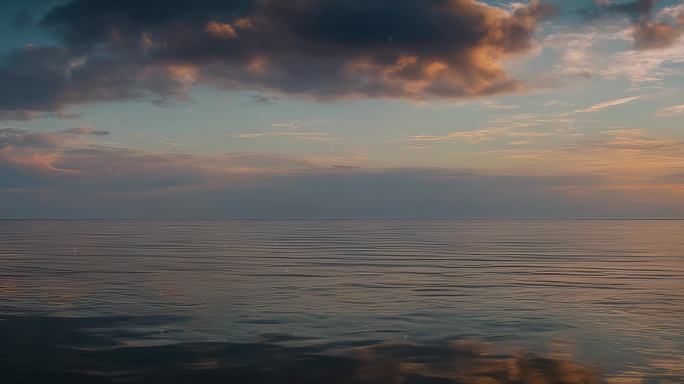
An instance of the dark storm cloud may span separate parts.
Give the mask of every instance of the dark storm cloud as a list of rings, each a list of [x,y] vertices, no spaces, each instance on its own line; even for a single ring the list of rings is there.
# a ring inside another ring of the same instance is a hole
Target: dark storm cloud
[[[0,80],[6,85],[0,93],[0,111],[58,111],[70,105],[85,102],[143,99],[164,103],[186,97],[186,88],[195,83],[209,84],[224,89],[248,89],[324,99],[346,97],[448,98],[469,97],[519,90],[524,86],[508,75],[501,66],[501,60],[529,51],[538,19],[552,12],[552,8],[535,1],[506,10],[471,0],[294,0],[248,1],[186,0],[117,1],[73,0],[48,12],[39,23],[58,37],[62,45],[51,47],[29,47],[12,52],[0,65]]]
[[[120,56],[78,52],[71,48],[58,46],[29,46],[12,52],[3,59],[0,71],[0,116],[28,119],[42,112],[51,112],[61,117],[65,106],[86,102],[134,100],[149,96],[154,102],[161,103],[167,102],[171,98],[184,98],[184,85],[181,79],[168,74],[173,70],[173,66],[159,69],[142,62],[133,56]]]
[[[635,49],[650,49],[663,48],[671,45],[678,39],[681,34],[681,29],[668,23],[655,20],[653,16],[658,0],[638,0],[621,3],[614,3],[604,0],[599,0],[594,8],[585,11],[586,15],[591,19],[609,16],[620,15],[628,17],[632,23],[632,35]]]

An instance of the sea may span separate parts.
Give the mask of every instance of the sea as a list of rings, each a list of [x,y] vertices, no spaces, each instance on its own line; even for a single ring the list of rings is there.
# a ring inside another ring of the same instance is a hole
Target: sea
[[[533,384],[661,384],[684,383],[684,221],[670,220],[0,220],[0,383],[388,383]]]

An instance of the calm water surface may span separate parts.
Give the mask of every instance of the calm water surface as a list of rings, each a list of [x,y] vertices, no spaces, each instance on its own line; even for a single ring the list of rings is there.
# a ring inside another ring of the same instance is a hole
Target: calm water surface
[[[684,383],[684,221],[15,221],[0,221],[0,367],[11,382],[151,382],[192,381],[208,382],[519,383]]]

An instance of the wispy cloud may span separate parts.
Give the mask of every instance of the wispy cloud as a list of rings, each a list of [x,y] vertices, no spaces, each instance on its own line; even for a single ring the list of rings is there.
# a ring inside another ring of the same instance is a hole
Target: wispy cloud
[[[511,145],[515,146],[520,145],[527,145],[532,143],[529,141],[523,140],[519,140],[521,141],[516,141],[510,142],[506,145]]]
[[[345,167],[357,167],[365,162],[365,155],[356,153],[301,156],[278,154],[242,152],[211,154],[199,154],[176,151],[158,152],[127,147],[105,142],[95,142],[70,133],[58,132],[38,132],[31,129],[0,129],[0,172],[5,176],[0,185],[21,184],[30,179],[34,183],[86,185],[90,187],[94,184],[102,185],[103,190],[124,188],[133,189],[160,187],[198,187],[224,182],[237,176],[271,175],[315,171]],[[46,179],[45,175],[66,173],[84,177],[79,179]]]
[[[325,125],[329,125],[330,123],[326,121],[314,119],[302,119],[304,120],[299,120],[277,121],[272,123],[270,127],[276,128],[299,129],[308,127]]]
[[[571,105],[571,103],[565,102],[555,99],[542,103],[541,105],[545,107],[551,107],[566,106]]]
[[[552,131],[564,130],[572,127],[578,122],[578,118],[570,117],[568,113],[521,113],[518,114],[503,116],[492,119],[488,121],[489,126],[494,126],[501,130],[506,131],[511,135],[523,135],[536,136],[547,135]],[[521,129],[534,129],[529,131],[518,131]],[[540,132],[539,129],[546,129]]]
[[[275,104],[278,97],[269,95],[255,94],[250,97],[250,99],[244,104],[251,105],[264,106],[273,105]]]
[[[491,101],[484,101],[483,104],[486,108],[493,110],[510,110],[519,108],[519,106],[515,105],[502,104],[497,102]]]
[[[684,38],[680,38],[667,48],[643,51],[633,50],[624,51],[611,56],[606,56],[596,61],[594,65],[598,74],[610,79],[625,77],[634,82],[646,82],[659,81],[665,78],[682,74],[682,70],[672,67],[684,63]]]
[[[657,113],[656,111],[656,116],[662,116],[666,117],[684,114],[684,104],[680,105],[677,105],[660,109]]]
[[[168,138],[161,138],[158,142],[164,145],[174,147],[178,147],[182,145]]]
[[[65,129],[60,131],[61,133],[65,133],[77,135],[84,135],[105,136],[111,133],[108,131],[100,130],[90,127],[75,127],[73,128]]]
[[[571,85],[582,79],[605,80],[626,79],[634,83],[656,82],[683,72],[675,67],[684,62],[684,37],[675,38],[663,47],[656,49],[641,49],[623,48],[625,43],[633,40],[633,29],[620,23],[597,26],[593,25],[578,28],[570,32],[561,32],[549,35],[542,42],[543,49],[548,53],[557,56],[558,62],[556,69],[556,82],[560,84]]]
[[[636,184],[647,184],[654,176],[674,173],[684,168],[684,141],[674,138],[654,136],[644,129],[613,129],[596,134],[571,143],[561,145],[536,148],[510,148],[487,151],[487,155],[498,155],[501,160],[515,160],[522,169],[529,169],[533,162],[538,168],[566,174],[578,173],[599,175],[609,181],[626,180]]]
[[[247,139],[254,139],[279,138],[277,137],[286,138],[304,140],[329,141],[340,140],[338,136],[333,136],[327,133],[315,132],[302,132],[280,131],[276,131],[272,132],[244,133],[226,136],[230,138]]]
[[[618,149],[622,149],[639,150],[665,148],[666,149],[675,149],[680,153],[684,148],[684,142],[678,140],[666,138],[657,138],[649,137],[646,130],[640,129],[620,129],[603,132],[612,138],[603,142],[602,146]]]
[[[441,135],[431,135],[425,134],[413,135],[409,137],[409,141],[418,142],[428,142],[451,141],[456,141],[460,140],[475,143],[479,143],[485,141],[490,140],[492,136],[497,133],[497,130],[490,129],[488,130],[460,131],[449,132]]]
[[[574,113],[590,113],[602,111],[602,110],[613,107],[629,103],[642,99],[647,96],[634,96],[630,97],[611,100],[599,103],[587,108],[574,111]]]

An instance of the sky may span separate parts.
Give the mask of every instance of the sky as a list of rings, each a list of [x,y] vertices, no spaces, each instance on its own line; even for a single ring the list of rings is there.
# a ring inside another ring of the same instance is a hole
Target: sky
[[[0,218],[620,218],[684,218],[684,3],[680,0],[477,1],[473,0],[146,0],[4,0],[0,8]]]

